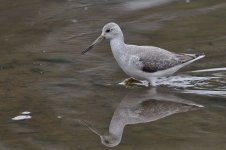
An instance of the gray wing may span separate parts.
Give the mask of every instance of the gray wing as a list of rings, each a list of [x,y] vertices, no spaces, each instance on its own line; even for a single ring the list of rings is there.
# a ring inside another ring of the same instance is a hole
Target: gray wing
[[[145,72],[147,72],[151,73],[163,70],[182,64],[191,60],[201,55],[196,54],[176,54],[171,52],[157,47],[149,46],[143,46],[127,45],[127,50],[134,56],[130,58],[132,63],[136,64],[137,68]]]
[[[141,70],[145,72],[149,72],[151,73],[163,70],[165,70],[172,67],[182,64],[191,60],[197,57],[199,55],[193,54],[176,54],[172,53],[167,55],[163,54],[154,54],[154,53],[151,55],[142,55],[139,59],[139,60],[142,65]]]
[[[139,62],[142,64],[140,69],[145,72],[149,72],[151,73],[170,68],[183,63],[182,62],[176,55],[173,54],[173,53],[169,55],[163,54],[159,54],[153,53],[149,55],[148,54],[144,55],[144,54],[139,57]]]

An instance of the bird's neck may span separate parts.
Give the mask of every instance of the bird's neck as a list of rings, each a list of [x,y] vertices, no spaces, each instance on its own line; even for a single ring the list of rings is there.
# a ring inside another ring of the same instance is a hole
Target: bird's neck
[[[122,56],[125,52],[125,45],[123,35],[122,37],[118,37],[110,40],[110,44],[112,52],[116,60],[118,61],[121,55]]]
[[[121,50],[122,52],[125,45],[124,40],[124,38],[122,37],[116,37],[118,38],[114,38],[110,40],[110,45],[113,52],[118,51],[120,52]]]
[[[124,121],[122,120],[117,119],[113,117],[113,119],[112,119],[110,124],[109,127],[109,134],[113,136],[117,139],[121,140],[125,125]]]

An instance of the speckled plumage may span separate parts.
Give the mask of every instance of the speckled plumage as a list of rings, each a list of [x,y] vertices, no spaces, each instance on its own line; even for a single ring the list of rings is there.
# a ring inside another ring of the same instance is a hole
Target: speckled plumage
[[[124,41],[124,37],[122,32],[119,26],[115,23],[108,23],[103,27],[101,36],[89,47],[82,52],[84,53],[91,49],[95,44],[101,41],[103,37],[110,40],[111,49],[115,59],[124,72],[130,76],[139,79],[144,80],[148,80],[154,86],[154,80],[159,77],[173,74],[174,73],[181,68],[195,61],[204,57],[206,55],[188,54],[177,54],[157,47],[151,46],[141,46],[125,44]]]
[[[136,53],[131,55],[131,56],[134,55],[138,57],[137,65],[139,66],[139,69],[145,72],[153,73],[159,71],[159,70],[163,70],[177,65],[182,63],[182,62],[175,54],[159,48],[150,46],[140,46],[132,45],[128,45],[125,47],[129,50],[127,51],[133,51],[134,48],[136,52]]]

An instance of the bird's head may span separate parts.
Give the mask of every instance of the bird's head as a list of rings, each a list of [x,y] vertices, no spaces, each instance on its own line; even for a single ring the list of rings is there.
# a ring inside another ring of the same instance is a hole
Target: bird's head
[[[115,38],[122,38],[123,40],[123,34],[119,26],[115,23],[111,23],[113,22],[107,24],[103,27],[101,35],[87,48],[83,51],[82,50],[82,54],[86,53],[87,52],[93,48],[93,47],[99,43],[104,39],[108,39],[111,40]]]

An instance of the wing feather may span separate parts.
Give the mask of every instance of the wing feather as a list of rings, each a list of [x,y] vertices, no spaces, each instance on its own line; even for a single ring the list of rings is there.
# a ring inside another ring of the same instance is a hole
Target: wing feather
[[[131,62],[133,62],[139,70],[141,70],[145,72],[153,73],[158,71],[165,70],[170,68],[184,63],[192,60],[201,55],[197,54],[187,54],[181,53],[183,54],[177,54],[160,48],[151,46],[141,46],[131,45],[127,45],[127,49],[132,56],[133,54],[133,57],[131,57]]]
[[[163,70],[173,67],[182,63],[177,57],[160,56],[158,57],[140,57],[139,61],[143,64],[143,67],[141,69],[142,71],[152,73],[162,70]]]

